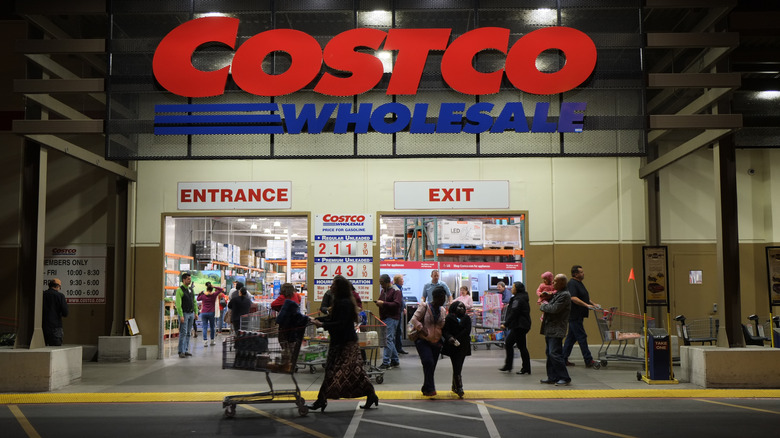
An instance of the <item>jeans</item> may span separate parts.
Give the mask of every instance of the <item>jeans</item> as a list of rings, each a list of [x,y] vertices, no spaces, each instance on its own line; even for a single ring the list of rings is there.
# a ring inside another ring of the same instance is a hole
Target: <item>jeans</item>
[[[579,319],[569,321],[569,329],[564,343],[563,352],[564,361],[568,361],[574,345],[575,341],[579,344],[582,355],[586,365],[591,363],[593,360],[592,355],[588,347],[587,339],[587,335],[585,331],[582,318],[577,318]]]
[[[401,316],[395,332],[395,347],[397,352],[399,352],[403,351],[402,338],[403,313]]]
[[[384,351],[383,364],[386,365],[395,364],[399,363],[399,357],[396,349],[395,342],[396,329],[399,323],[399,320],[391,318],[386,318],[383,322],[386,326],[386,339]]]
[[[571,381],[567,370],[562,352],[562,338],[545,336],[546,346],[546,351],[545,351],[547,359],[546,364],[546,368],[548,379],[555,381],[563,380],[567,381]]]
[[[208,337],[207,332],[210,326],[210,339],[214,341],[215,335],[215,312],[202,312],[201,315],[202,326],[203,336],[203,340],[206,341]]]
[[[441,342],[433,344],[423,339],[416,339],[415,344],[423,367],[424,377],[424,381],[421,389],[423,393],[428,394],[436,391],[434,379],[434,374],[442,346]]]
[[[193,312],[185,313],[181,315],[183,318],[183,322],[181,322],[179,329],[178,352],[179,354],[185,353],[188,351],[190,339],[193,328],[195,318]]]
[[[528,371],[530,372],[530,355],[527,348],[526,339],[527,330],[516,328],[509,330],[505,343],[506,356],[504,368],[511,370],[513,366],[514,353],[513,349],[516,344],[520,353],[522,361],[522,365],[521,370]]]

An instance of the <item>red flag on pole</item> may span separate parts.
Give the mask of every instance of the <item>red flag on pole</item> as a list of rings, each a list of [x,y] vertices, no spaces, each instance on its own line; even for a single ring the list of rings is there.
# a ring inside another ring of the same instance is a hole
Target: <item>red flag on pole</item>
[[[634,270],[632,267],[628,278],[628,282],[632,281],[630,280],[635,280],[635,277]]]

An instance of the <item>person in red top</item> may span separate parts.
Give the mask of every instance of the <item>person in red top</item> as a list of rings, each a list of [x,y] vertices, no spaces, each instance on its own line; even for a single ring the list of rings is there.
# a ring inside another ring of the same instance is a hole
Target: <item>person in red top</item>
[[[270,305],[272,310],[279,312],[281,309],[286,299],[292,299],[295,303],[300,305],[300,296],[298,293],[292,292],[291,296],[287,297],[284,293],[280,293],[280,294]]]

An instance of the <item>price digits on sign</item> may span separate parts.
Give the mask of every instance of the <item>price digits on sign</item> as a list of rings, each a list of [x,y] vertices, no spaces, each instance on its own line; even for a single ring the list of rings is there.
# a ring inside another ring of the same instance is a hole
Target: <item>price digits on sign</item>
[[[354,241],[331,241],[329,242],[318,242],[316,245],[316,255],[321,257],[340,256],[353,256],[358,255],[358,247],[360,244],[361,250],[361,255],[368,255],[367,251],[363,252],[363,247],[368,247],[368,244],[364,242],[359,243]]]

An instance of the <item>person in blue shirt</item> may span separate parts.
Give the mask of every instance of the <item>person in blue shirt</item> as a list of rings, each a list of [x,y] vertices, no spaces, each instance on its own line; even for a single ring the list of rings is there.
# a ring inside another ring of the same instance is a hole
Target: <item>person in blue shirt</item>
[[[452,301],[452,295],[448,287],[445,283],[439,281],[440,276],[438,270],[431,270],[431,282],[424,285],[422,294],[421,298],[421,302],[428,303],[432,302],[432,292],[435,287],[439,286],[443,287],[446,293],[446,304],[449,305]]]

